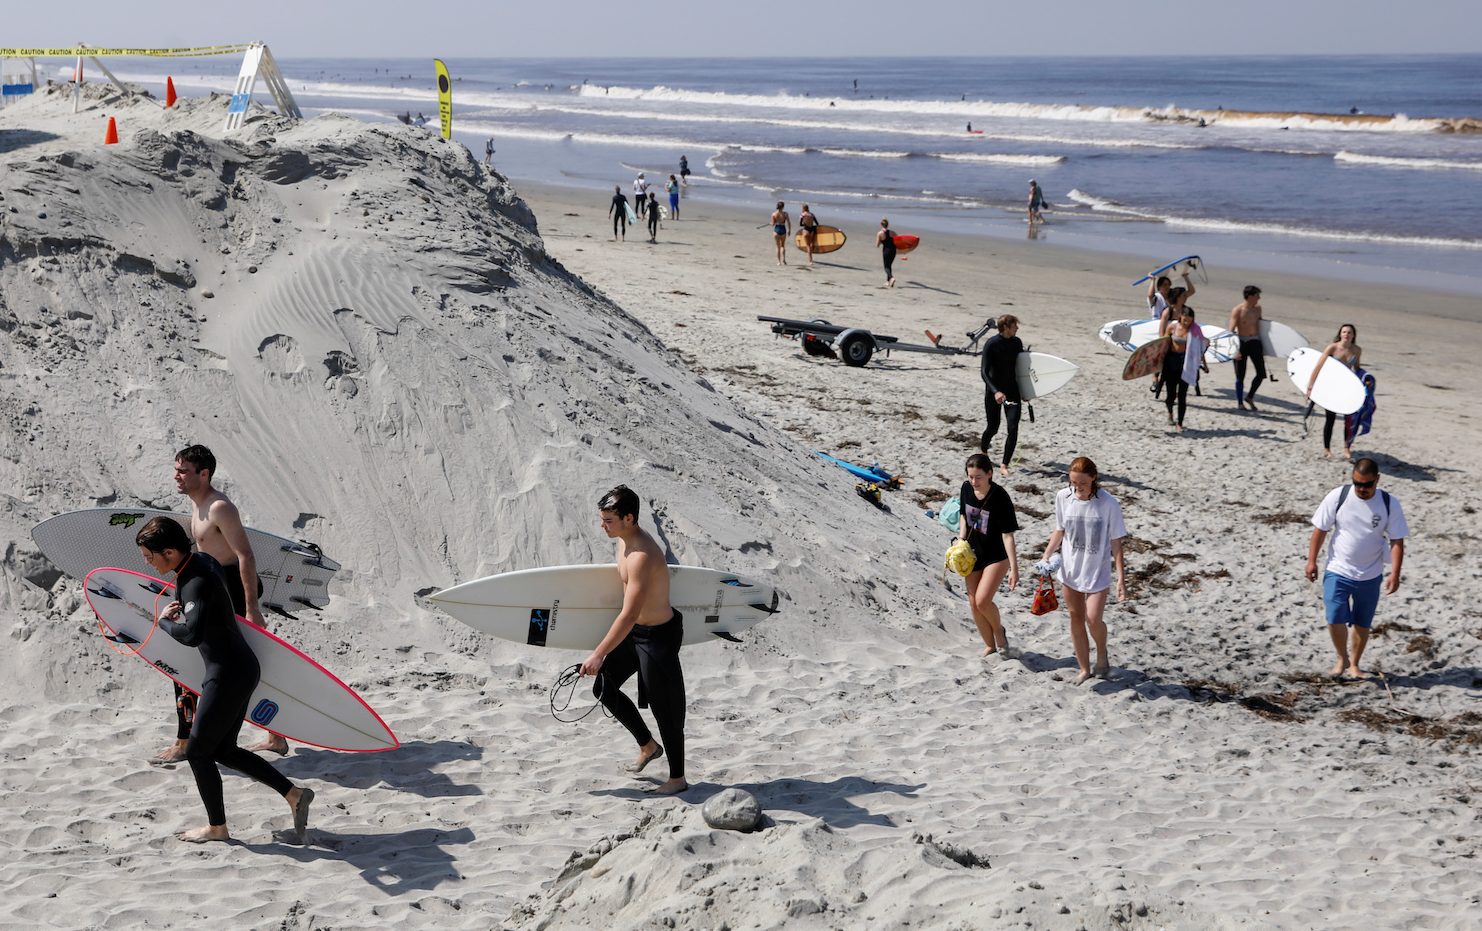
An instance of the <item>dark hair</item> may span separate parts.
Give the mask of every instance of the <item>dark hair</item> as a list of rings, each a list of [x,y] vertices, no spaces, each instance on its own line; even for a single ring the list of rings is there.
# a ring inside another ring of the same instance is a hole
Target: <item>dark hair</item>
[[[1378,465],[1374,459],[1365,457],[1359,459],[1354,463],[1353,472],[1360,475],[1367,476],[1378,476],[1380,472]]]
[[[1167,276],[1160,276],[1156,279],[1155,290],[1165,285],[1171,285],[1171,279]]]
[[[1077,472],[1090,475],[1092,479],[1092,493],[1093,497],[1100,492],[1099,473],[1095,464],[1089,457],[1081,456],[1075,458],[1070,464],[1067,474]]]
[[[198,444],[194,444],[182,449],[175,457],[177,461],[184,461],[195,467],[197,471],[208,471],[214,479],[217,466],[216,458],[209,448]]]
[[[990,457],[985,453],[980,453],[971,454],[967,459],[964,466],[964,471],[970,468],[976,468],[991,475],[994,468],[994,465]]]
[[[192,549],[192,541],[185,529],[174,519],[161,515],[150,519],[138,532],[135,539],[136,545],[157,554],[173,549],[183,553],[190,553]]]
[[[1181,286],[1171,287],[1166,299],[1170,307],[1177,305],[1186,293],[1188,288]]]
[[[640,500],[636,493],[625,485],[618,485],[613,488],[603,495],[598,504],[599,511],[616,513],[619,518],[630,516],[636,521],[639,515]]]
[[[1343,328],[1346,327],[1351,328],[1354,332],[1354,341],[1356,344],[1357,338],[1357,327],[1350,323],[1341,324],[1334,338],[1333,342],[1337,342],[1341,341],[1341,333]]]
[[[785,205],[785,201],[778,201],[775,209],[781,210]]]
[[[1259,287],[1252,285],[1246,285],[1243,291],[1244,298],[1247,299],[1262,293],[1261,289]]]

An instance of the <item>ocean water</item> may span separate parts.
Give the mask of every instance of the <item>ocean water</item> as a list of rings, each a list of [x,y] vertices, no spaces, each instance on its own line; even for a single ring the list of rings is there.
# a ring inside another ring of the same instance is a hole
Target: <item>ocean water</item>
[[[838,218],[872,225],[884,214],[900,229],[978,232],[1173,258],[1193,252],[1246,265],[1414,284],[1417,271],[1434,287],[1482,294],[1482,56],[1366,57],[1140,57],[1072,58],[447,60],[454,79],[454,134],[482,157],[484,139],[495,139],[496,165],[510,177],[590,188],[601,206],[616,183],[627,192],[638,169],[662,180],[688,155],[696,195],[755,207],[762,222],[775,200],[809,201],[825,223]],[[309,112],[336,110],[374,121],[419,111],[435,122],[437,108],[430,60],[280,60],[299,104]],[[181,90],[230,90],[238,61],[224,58],[169,62]],[[1037,178],[1054,206],[1044,227],[1026,230],[1024,208],[1029,178]],[[147,84],[163,84],[158,61],[133,60],[118,69]]]

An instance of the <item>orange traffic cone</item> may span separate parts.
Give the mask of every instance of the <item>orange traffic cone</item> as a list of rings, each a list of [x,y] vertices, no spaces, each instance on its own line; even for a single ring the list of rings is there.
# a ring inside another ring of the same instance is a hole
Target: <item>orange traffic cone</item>
[[[172,77],[167,77],[165,109],[173,108],[177,100],[177,96]]]
[[[110,116],[108,120],[107,129],[105,135],[105,145],[111,145],[118,144],[119,140],[115,118]]]

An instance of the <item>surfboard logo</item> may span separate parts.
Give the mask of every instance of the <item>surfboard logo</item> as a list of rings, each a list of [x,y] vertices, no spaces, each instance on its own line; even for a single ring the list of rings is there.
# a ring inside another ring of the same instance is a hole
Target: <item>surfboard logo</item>
[[[253,723],[264,726],[273,720],[279,710],[278,704],[268,699],[262,699],[252,710],[249,716]]]
[[[152,663],[163,672],[172,677],[178,677],[179,673],[176,669],[166,662],[162,660],[157,660]]]
[[[145,516],[143,513],[116,513],[110,516],[109,526],[122,526],[130,529],[137,521]]]
[[[540,646],[545,646],[550,626],[552,609],[531,609],[527,633],[527,645]]]

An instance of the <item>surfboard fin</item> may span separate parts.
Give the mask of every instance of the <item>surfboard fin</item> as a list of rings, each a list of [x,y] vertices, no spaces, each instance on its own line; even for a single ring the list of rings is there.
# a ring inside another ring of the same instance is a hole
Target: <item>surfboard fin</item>
[[[779,602],[779,594],[774,590],[770,605],[763,603],[752,603],[749,607],[767,614],[776,614],[780,610],[777,606]]]
[[[300,596],[293,596],[290,600],[295,603],[317,611],[321,610],[320,606],[316,605],[307,599]]]
[[[275,613],[291,620],[297,619],[281,605],[276,603],[265,603],[263,606]]]
[[[117,600],[122,600],[122,595],[115,590],[110,586],[106,584],[100,587],[89,589],[92,593],[102,597]]]
[[[720,639],[739,644],[744,642],[729,632],[721,631],[712,631],[711,633]]]
[[[104,634],[106,640],[125,645],[133,645],[142,642],[125,633],[121,632],[116,632],[112,636]]]

